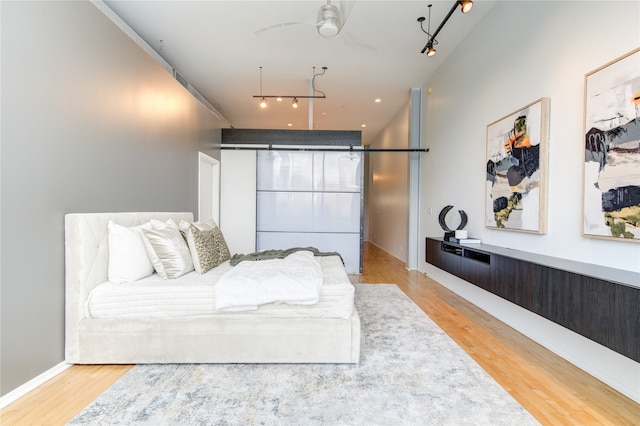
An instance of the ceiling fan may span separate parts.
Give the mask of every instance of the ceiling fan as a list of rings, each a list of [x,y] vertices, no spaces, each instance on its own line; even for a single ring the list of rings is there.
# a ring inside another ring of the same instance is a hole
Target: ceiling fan
[[[319,35],[325,38],[340,38],[347,46],[365,50],[376,51],[376,49],[358,38],[347,32],[342,30],[344,25],[350,14],[356,0],[339,0],[339,6],[337,6],[335,1],[327,0],[325,4],[321,5],[317,13],[317,17],[315,23],[307,22],[287,22],[269,26],[255,31],[255,34],[259,36],[264,34],[269,31],[294,25],[314,25]]]
[[[326,38],[336,37],[342,28],[353,6],[353,2],[340,1],[340,8],[339,8],[329,0],[327,0],[326,4],[321,6],[318,11],[316,25],[317,30],[320,35]],[[350,7],[345,6],[348,2]]]

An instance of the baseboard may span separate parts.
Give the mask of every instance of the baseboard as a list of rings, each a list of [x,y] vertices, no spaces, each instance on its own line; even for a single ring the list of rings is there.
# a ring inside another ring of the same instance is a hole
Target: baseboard
[[[426,270],[421,271],[439,283],[498,319],[604,383],[628,397],[636,402],[640,403],[640,388],[638,388],[640,373],[640,364],[601,345],[548,320],[482,289],[432,265],[426,265]]]
[[[63,362],[51,368],[8,393],[0,397],[0,409],[5,407],[28,393],[64,371],[73,365]]]

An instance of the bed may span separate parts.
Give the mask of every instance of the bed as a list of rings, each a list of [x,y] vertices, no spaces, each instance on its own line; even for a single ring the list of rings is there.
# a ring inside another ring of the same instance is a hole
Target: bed
[[[300,304],[268,303],[250,309],[216,309],[216,288],[234,267],[227,261],[204,273],[191,271],[175,279],[164,279],[155,274],[127,283],[110,282],[109,235],[110,226],[139,227],[151,221],[194,222],[190,212],[131,212],[127,213],[75,213],[65,215],[65,273],[66,289],[65,358],[67,363],[82,364],[196,363],[358,363],[360,348],[360,320],[353,302],[353,287],[338,256],[316,256],[322,279],[317,299]]]

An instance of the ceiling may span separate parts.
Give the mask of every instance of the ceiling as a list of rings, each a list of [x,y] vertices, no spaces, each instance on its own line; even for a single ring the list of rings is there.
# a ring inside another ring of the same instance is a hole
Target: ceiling
[[[106,0],[106,4],[170,64],[236,128],[271,129],[309,129],[310,124],[317,130],[362,130],[364,144],[369,144],[408,102],[410,88],[423,86],[438,66],[490,9],[494,1],[475,1],[473,9],[464,15],[457,9],[438,35],[437,55],[430,57],[419,54],[428,40],[416,19],[421,16],[429,17],[427,5],[431,3],[431,33],[435,30],[454,4],[454,0],[410,1],[357,0],[344,2],[350,13],[339,35],[331,40],[320,36],[315,27],[318,9],[327,1],[317,0],[275,1],[118,1]],[[260,95],[260,70],[262,66],[262,95],[309,95],[314,66],[317,74],[327,67],[326,74],[315,78],[315,89],[326,93],[326,99],[300,99],[298,109],[291,108],[291,98],[278,102],[271,98],[266,109],[260,109],[254,95]],[[313,113],[309,114],[310,101]]]

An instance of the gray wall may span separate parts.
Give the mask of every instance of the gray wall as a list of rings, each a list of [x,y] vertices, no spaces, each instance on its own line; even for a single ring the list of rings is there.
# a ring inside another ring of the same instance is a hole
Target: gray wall
[[[89,2],[18,2],[2,1],[1,6],[1,257],[1,375],[0,391],[3,395],[64,360],[64,259],[63,216],[69,212],[134,211],[197,211],[198,150],[219,158],[220,122],[155,61]]]

